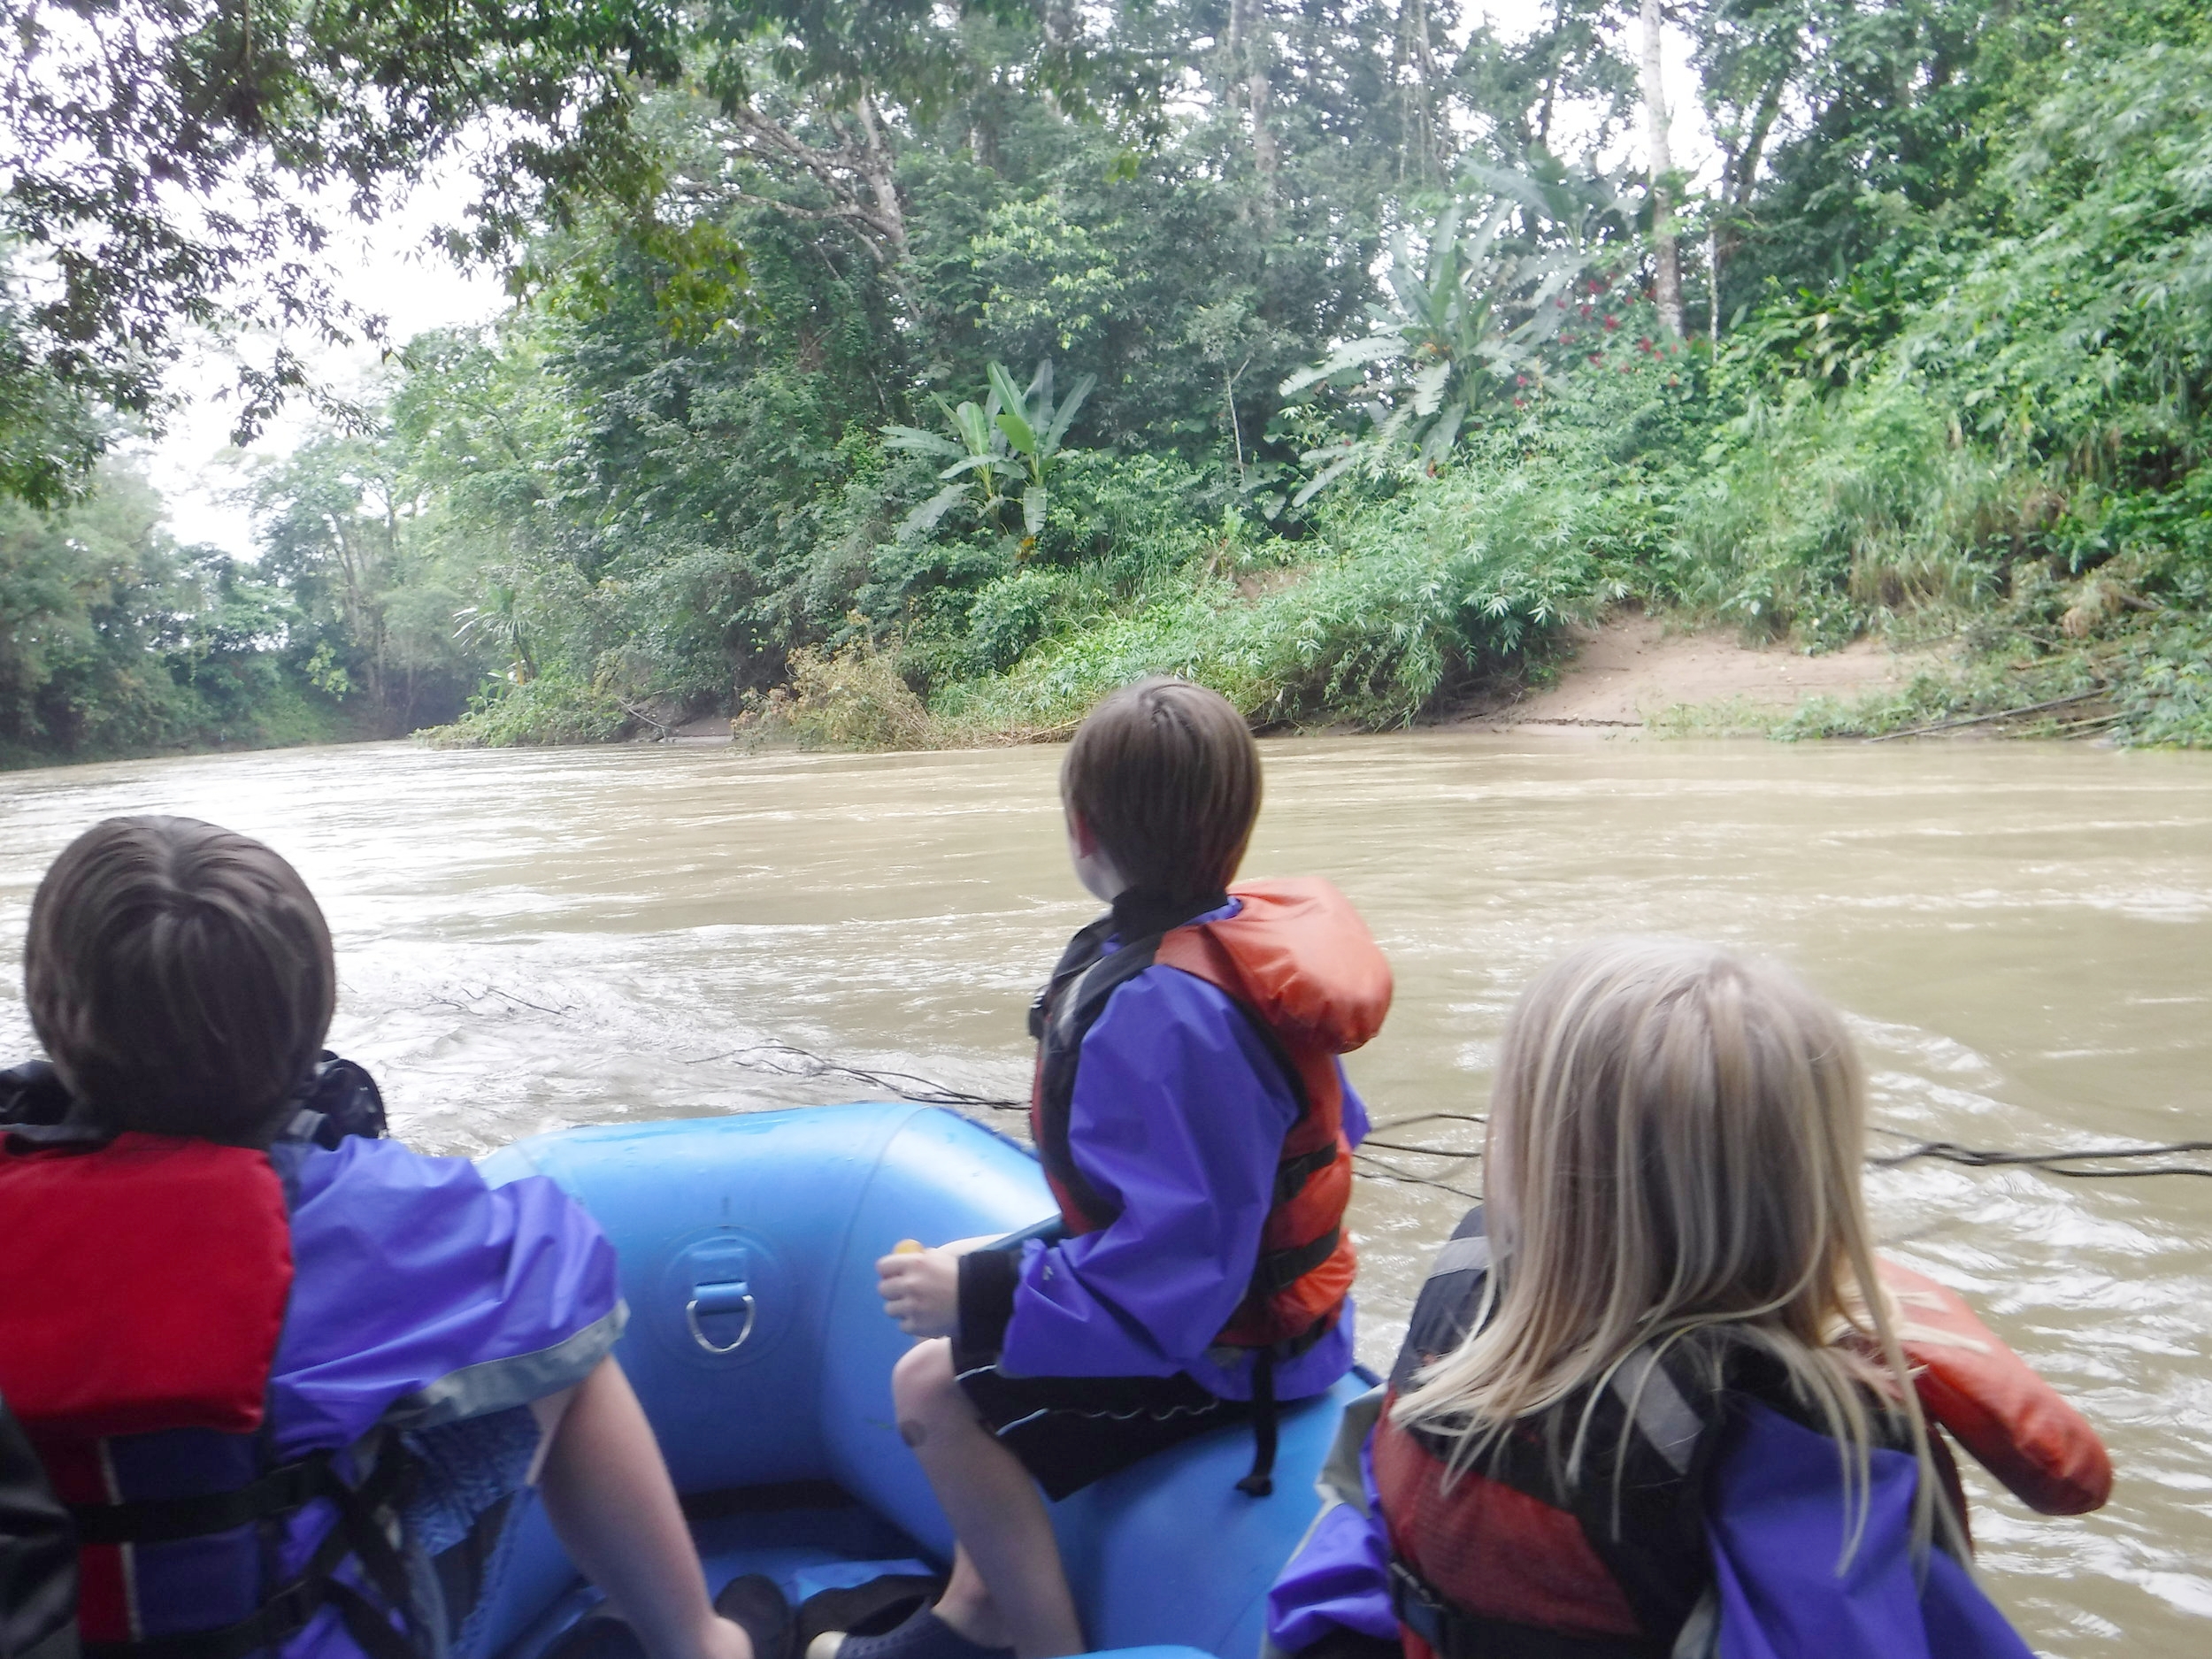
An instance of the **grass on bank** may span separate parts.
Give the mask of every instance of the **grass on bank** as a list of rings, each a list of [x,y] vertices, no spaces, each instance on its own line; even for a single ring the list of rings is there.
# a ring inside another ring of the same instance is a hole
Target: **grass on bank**
[[[1447,711],[1482,689],[1540,676],[1557,659],[1565,629],[1626,600],[1694,626],[1734,627],[1751,642],[1820,651],[1868,635],[1927,653],[1931,664],[1903,687],[1855,701],[1815,700],[1784,716],[1725,710],[1684,710],[1658,723],[1660,732],[1755,731],[1781,739],[1878,736],[2017,710],[1993,731],[2212,747],[2212,480],[2201,467],[2174,488],[2149,494],[2020,461],[1962,438],[1929,396],[1894,381],[1839,396],[1755,401],[1693,460],[1614,459],[1612,434],[1659,417],[1605,408],[1581,426],[1560,419],[1527,447],[1326,498],[1294,542],[1230,515],[1210,526],[1171,511],[1182,481],[1134,464],[1112,475],[1113,488],[1158,495],[1141,512],[1126,505],[1099,555],[1047,565],[987,548],[1000,573],[965,591],[938,588],[887,629],[856,625],[841,641],[791,654],[787,684],[745,703],[741,728],[824,748],[910,749],[1023,741],[1062,734],[1106,691],[1148,672],[1179,672],[1219,688],[1257,726],[1396,726]],[[596,741],[639,728],[634,710],[604,684],[549,677],[501,691],[429,741],[473,743]]]

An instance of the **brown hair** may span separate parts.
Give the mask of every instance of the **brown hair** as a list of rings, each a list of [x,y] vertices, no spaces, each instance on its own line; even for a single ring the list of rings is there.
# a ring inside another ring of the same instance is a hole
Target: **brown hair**
[[[146,816],[109,818],[77,837],[48,870],[33,901],[25,950],[26,999],[35,1030],[81,1110],[104,1126],[228,1141],[254,1140],[301,1086],[317,1059],[334,1008],[335,976],[332,943],[322,913],[297,872],[271,849],[245,836],[188,818]]]
[[[1198,898],[1225,887],[1241,860],[1261,804],[1259,754],[1240,714],[1219,694],[1180,678],[1152,677],[1110,695],[1091,711],[1075,734],[1061,767],[1062,795],[1068,811],[1081,820],[1132,889],[1170,902]]]

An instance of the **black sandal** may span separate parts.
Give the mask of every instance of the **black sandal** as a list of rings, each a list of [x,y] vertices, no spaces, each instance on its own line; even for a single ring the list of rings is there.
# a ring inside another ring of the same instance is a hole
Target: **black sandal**
[[[755,1659],[797,1659],[796,1624],[792,1608],[780,1586],[763,1574],[747,1573],[733,1579],[714,1597],[714,1612],[743,1628],[751,1642]]]
[[[921,1609],[933,1605],[946,1586],[942,1577],[912,1574],[886,1574],[853,1586],[819,1592],[803,1601],[796,1613],[796,1651],[802,1656],[818,1636],[841,1632],[850,1636],[877,1636],[889,1633]]]
[[[987,1647],[965,1637],[939,1618],[932,1607],[920,1608],[895,1629],[880,1635],[849,1635],[840,1647],[838,1659],[1015,1659],[1012,1647]]]

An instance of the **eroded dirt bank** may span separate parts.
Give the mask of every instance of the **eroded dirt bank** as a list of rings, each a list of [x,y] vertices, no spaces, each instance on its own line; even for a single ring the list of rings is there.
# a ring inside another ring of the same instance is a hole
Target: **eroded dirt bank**
[[[1681,631],[1655,618],[1627,614],[1582,633],[1576,653],[1548,686],[1534,688],[1512,702],[1474,710],[1449,724],[1478,729],[1540,726],[1595,731],[1642,729],[1662,720],[1694,718],[1698,711],[1712,710],[1724,724],[1729,713],[1762,718],[1785,715],[1812,696],[1850,700],[1906,684],[1919,662],[1865,640],[1837,651],[1810,657],[1785,647],[1755,649],[1732,633]]]

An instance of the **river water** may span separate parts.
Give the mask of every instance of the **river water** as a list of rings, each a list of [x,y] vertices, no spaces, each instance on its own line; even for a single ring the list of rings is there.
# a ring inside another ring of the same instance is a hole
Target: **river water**
[[[0,951],[12,963],[38,872],[75,832],[108,813],[158,810],[211,818],[271,841],[306,873],[333,922],[343,987],[334,1045],[377,1071],[403,1136],[426,1149],[469,1153],[569,1124],[882,1096],[849,1078],[782,1076],[786,1043],[857,1066],[909,1071],[983,1095],[1017,1095],[1025,1083],[1025,1003],[1063,941],[1091,911],[1064,863],[1051,749],[887,757],[744,756],[719,747],[449,754],[388,745],[125,764],[0,776]],[[1878,1123],[1896,1137],[2023,1148],[2212,1137],[2212,762],[2202,757],[2022,745],[1747,746],[1419,734],[1266,744],[1268,802],[1247,872],[1326,874],[1361,906],[1398,971],[1398,1001],[1383,1036],[1349,1064],[1378,1122],[1483,1109],[1494,1045],[1518,987],[1571,941],[1620,930],[1692,934],[1784,957],[1849,1010],[1870,1060]],[[2040,1652],[2073,1656],[2212,1652],[2212,1179],[2065,1181],[2034,1172],[1916,1164],[1870,1178],[1878,1231],[1896,1255],[1955,1286],[2105,1431],[2121,1471],[2112,1506],[2085,1520],[2043,1520],[1978,1480],[1976,1525],[1986,1581]],[[1357,1197],[1365,1358],[1386,1362],[1429,1253],[1464,1206],[1459,1196],[1372,1172]],[[1475,1188],[1479,1165],[1390,1152],[1398,1171]],[[1473,1128],[1443,1120],[1383,1134],[1412,1145],[1471,1147]],[[0,998],[0,1049],[29,1048],[15,974]]]

